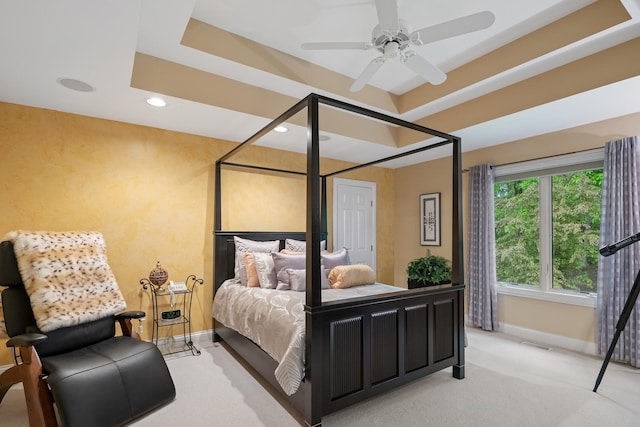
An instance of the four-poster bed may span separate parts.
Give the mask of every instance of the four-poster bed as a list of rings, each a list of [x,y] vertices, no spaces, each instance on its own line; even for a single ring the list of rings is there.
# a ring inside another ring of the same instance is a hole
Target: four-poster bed
[[[322,416],[445,368],[452,367],[454,378],[464,379],[464,354],[462,224],[461,197],[461,151],[459,138],[376,112],[312,93],[292,107],[250,138],[216,161],[215,218],[215,294],[236,272],[236,239],[247,239],[260,242],[275,241],[279,249],[283,249],[287,238],[306,242],[306,288],[302,328],[304,341],[303,375],[304,379],[295,393],[287,395],[274,373],[279,364],[252,341],[218,321],[213,303],[214,341],[223,340],[255,369],[302,414],[307,425],[319,425]],[[327,238],[326,197],[327,179],[339,174],[441,146],[452,146],[452,284],[323,302],[321,278],[323,273],[321,242]],[[223,166],[282,173],[301,173],[229,162],[232,156],[305,108],[307,114],[306,232],[259,232],[222,230],[221,170]],[[326,174],[320,174],[319,121],[320,104],[364,116],[393,126],[402,127],[440,138],[439,142],[401,154]]]

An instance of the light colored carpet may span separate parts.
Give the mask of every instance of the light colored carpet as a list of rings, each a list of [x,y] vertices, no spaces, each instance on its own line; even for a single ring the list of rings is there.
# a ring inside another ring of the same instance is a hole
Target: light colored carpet
[[[412,383],[402,388],[324,417],[322,425],[326,427],[359,426],[491,426],[558,426],[569,427],[640,426],[640,370],[611,362],[597,393],[591,392],[602,361],[596,358],[558,349],[546,350],[522,343],[517,339],[500,334],[469,329],[466,356],[466,379],[455,380],[448,369]],[[223,346],[209,343],[202,351],[202,356],[171,357],[167,360],[177,388],[177,399],[167,406],[134,423],[134,427],[183,426],[252,426],[283,427],[300,425],[301,417],[286,410]],[[0,427],[28,426],[21,387],[13,387],[0,406]]]

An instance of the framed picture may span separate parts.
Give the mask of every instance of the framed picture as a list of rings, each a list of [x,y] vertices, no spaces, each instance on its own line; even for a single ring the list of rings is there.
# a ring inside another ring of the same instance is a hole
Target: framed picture
[[[440,236],[441,232],[440,215],[440,193],[433,193],[420,195],[420,217],[421,241],[421,245],[426,246],[440,246]]]

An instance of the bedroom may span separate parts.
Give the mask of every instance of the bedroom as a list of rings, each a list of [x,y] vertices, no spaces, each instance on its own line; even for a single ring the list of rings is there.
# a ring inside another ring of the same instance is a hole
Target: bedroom
[[[130,305],[136,308],[148,308],[148,301],[140,296],[138,282],[160,260],[171,274],[180,277],[192,273],[204,277],[207,285],[197,292],[193,317],[194,331],[211,330],[210,308],[213,290],[213,246],[211,233],[213,220],[213,162],[235,143],[216,138],[160,129],[151,123],[147,126],[123,123],[127,119],[114,117],[109,120],[65,113],[43,104],[38,106],[16,105],[12,91],[3,87],[2,120],[2,204],[14,208],[2,215],[2,229],[99,229],[106,235],[111,262]],[[406,262],[424,251],[416,236],[417,222],[416,204],[419,194],[446,189],[418,187],[416,176],[437,177],[441,161],[436,161],[395,169],[369,170],[356,173],[349,178],[376,182],[380,199],[395,198],[395,203],[379,204],[378,226],[382,234],[378,235],[378,276],[383,281],[402,283]],[[640,133],[637,109],[623,113],[613,113],[605,120],[593,119],[587,122],[544,131],[540,135],[502,140],[505,145],[464,152],[463,168],[484,162],[501,164],[601,147],[609,140]],[[595,341],[595,309],[501,294],[499,302],[501,324],[514,326],[519,333],[531,333],[531,339],[548,339],[553,344],[567,338],[586,348]],[[499,114],[506,115],[522,108],[506,101],[524,98],[515,86],[478,99],[469,109],[491,114],[487,105],[508,105]],[[433,115],[434,128],[464,129],[474,123],[448,122],[456,116],[485,121],[488,117],[476,118],[460,107],[457,111]],[[278,98],[265,116],[274,116],[290,105]],[[629,77],[638,75],[637,64],[624,63],[620,73]],[[234,102],[259,108],[255,103],[236,95]],[[297,155],[283,152],[279,160],[285,164]],[[581,91],[591,87],[590,76],[584,76]],[[8,352],[2,352],[1,366],[11,362]],[[555,95],[549,91],[547,102],[567,93]],[[253,155],[260,158],[265,149],[257,149]],[[188,111],[181,120],[186,123],[191,121]],[[415,218],[405,218],[405,212],[415,212]],[[405,239],[412,244],[398,245],[399,239]],[[441,252],[450,251],[444,242]],[[535,313],[545,312],[544,319]]]

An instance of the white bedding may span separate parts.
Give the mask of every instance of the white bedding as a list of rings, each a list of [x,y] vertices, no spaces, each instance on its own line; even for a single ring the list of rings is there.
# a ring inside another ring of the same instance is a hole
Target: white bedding
[[[224,282],[216,292],[212,309],[213,316],[222,323],[254,341],[278,363],[275,373],[276,379],[286,393],[290,395],[296,392],[304,376],[304,350],[305,316],[304,310],[305,292],[285,291],[255,287],[251,288],[243,286],[237,281],[231,279]],[[377,283],[372,285],[358,286],[345,289],[322,289],[322,302],[395,292],[405,289]]]

